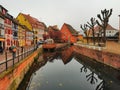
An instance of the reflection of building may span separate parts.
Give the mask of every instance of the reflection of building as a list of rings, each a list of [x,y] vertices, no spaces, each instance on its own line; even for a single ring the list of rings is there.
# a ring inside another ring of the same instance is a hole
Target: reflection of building
[[[64,41],[68,41],[73,43],[77,42],[77,39],[78,33],[73,27],[68,24],[64,23],[61,29],[62,37],[62,38]]]
[[[61,58],[64,64],[66,64],[71,61],[71,60],[73,57],[73,49],[74,48],[70,47],[61,52]]]
[[[57,56],[57,52],[47,52],[43,54],[43,58],[45,61],[49,61],[52,62]]]
[[[43,59],[46,61],[54,62],[52,61],[58,58],[61,58],[64,64],[66,64],[72,60],[74,52],[73,54],[73,47],[69,47],[69,48],[64,49],[66,50],[55,52],[45,52],[43,55]]]

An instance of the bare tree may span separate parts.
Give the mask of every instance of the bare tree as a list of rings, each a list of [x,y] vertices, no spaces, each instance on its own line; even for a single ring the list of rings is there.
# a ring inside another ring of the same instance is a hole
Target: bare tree
[[[96,21],[99,26],[103,29],[103,41],[105,45],[106,43],[106,30],[109,20],[109,19],[112,14],[112,9],[108,10],[104,9],[105,10],[101,10],[101,14],[103,15],[98,14],[97,16],[101,22],[101,24],[97,19]]]
[[[89,32],[86,24],[83,25],[85,26],[80,25],[80,27],[83,31],[85,35],[87,40],[87,44],[89,44],[89,36],[90,30]]]
[[[92,17],[90,20],[90,24],[88,21],[87,23],[87,27],[90,27],[88,28],[92,30],[92,36],[94,46],[95,44],[95,29],[94,28],[97,23],[96,22],[95,18]]]

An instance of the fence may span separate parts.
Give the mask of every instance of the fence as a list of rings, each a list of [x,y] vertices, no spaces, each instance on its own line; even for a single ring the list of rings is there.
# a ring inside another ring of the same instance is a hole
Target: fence
[[[6,70],[10,67],[14,67],[15,64],[19,62],[19,61],[24,59],[24,58],[28,56],[33,52],[34,52],[35,48],[36,47],[31,46],[33,47],[28,47],[24,48],[23,52],[21,49],[17,49],[15,57],[14,56],[12,52],[6,51],[5,51],[3,55],[0,56],[0,59],[2,59],[0,63],[0,73]]]

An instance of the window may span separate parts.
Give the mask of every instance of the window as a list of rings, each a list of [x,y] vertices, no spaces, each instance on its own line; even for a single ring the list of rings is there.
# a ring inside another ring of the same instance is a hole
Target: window
[[[111,31],[108,32],[111,33]]]
[[[15,31],[14,30],[13,36],[17,37],[15,36],[17,36],[17,32]]]
[[[10,39],[7,39],[7,45],[10,45]]]

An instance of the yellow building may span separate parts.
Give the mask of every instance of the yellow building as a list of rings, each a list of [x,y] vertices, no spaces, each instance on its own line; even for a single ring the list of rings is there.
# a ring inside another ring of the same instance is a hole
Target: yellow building
[[[17,21],[22,25],[19,25],[19,29],[18,33],[19,39],[18,37],[19,45],[20,46],[28,46],[33,44],[33,31],[32,26],[29,21],[29,19],[31,18],[27,17],[28,16],[22,13],[18,13],[20,14],[16,17]]]
[[[19,46],[25,46],[25,29],[22,25],[18,25],[18,38]]]
[[[41,39],[43,39],[43,35],[46,28],[47,28],[46,25],[43,22],[40,22],[39,20],[31,16],[28,14],[19,13],[19,15],[17,16],[17,18],[16,18],[21,25],[25,25],[30,31],[33,32],[33,36],[30,33],[27,33],[28,34],[28,36],[32,36],[33,37],[31,41],[33,41],[34,44],[37,44],[38,41]],[[34,38],[34,39],[33,39]]]
[[[28,29],[32,31],[32,27],[30,23],[28,18],[26,17],[28,16],[22,13],[19,13],[19,14],[16,19],[18,20],[18,21],[21,25],[25,25]]]

